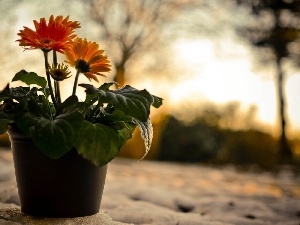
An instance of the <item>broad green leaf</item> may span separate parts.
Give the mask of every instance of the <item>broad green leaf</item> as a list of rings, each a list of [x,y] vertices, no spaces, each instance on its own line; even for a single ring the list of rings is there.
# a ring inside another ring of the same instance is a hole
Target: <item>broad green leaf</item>
[[[17,125],[24,133],[26,135],[32,138],[34,144],[48,157],[54,159],[60,158],[74,147],[78,136],[78,132],[81,128],[82,122],[84,119],[82,115],[78,112],[74,112],[69,114],[65,114],[58,116],[53,120],[51,120],[39,117],[35,117],[28,113],[22,116],[18,116],[14,119]]]
[[[108,113],[101,117],[97,118],[96,123],[100,123],[110,125],[117,122],[132,122],[132,117],[125,114],[122,111],[116,110],[110,114]]]
[[[127,85],[124,88],[113,91],[106,92],[105,96],[109,99],[111,104],[113,104],[115,108],[120,110],[124,112],[124,113],[137,119],[146,122],[149,116],[150,112],[150,106],[151,106],[153,102],[153,98],[151,94],[147,91],[145,90],[138,90],[132,87]]]
[[[28,103],[28,107],[29,111],[33,114],[38,117],[44,117],[48,118],[49,117],[47,113],[40,104],[36,101],[30,99]]]
[[[117,83],[115,82],[110,82],[108,83],[104,83],[98,88],[97,88],[90,84],[81,84],[77,85],[85,88],[87,93],[90,94],[94,94],[98,93],[98,90],[109,91],[109,88],[113,85]]]
[[[78,152],[85,158],[91,161],[98,166],[103,166],[109,162],[118,154],[121,147],[124,142],[124,140],[116,131],[109,127],[101,124],[93,124],[85,120],[82,124],[82,128],[81,129],[75,146]]]
[[[24,70],[22,70],[17,73],[16,74],[12,80],[13,81],[21,81],[27,84],[27,85],[31,85],[34,84],[39,86],[43,88],[45,88],[47,84],[46,78],[38,76],[36,73],[32,72],[28,72]]]
[[[92,85],[86,84],[79,85],[86,88],[86,95],[95,95],[96,92],[99,96],[99,100],[102,103],[109,103],[113,105],[115,109],[122,111],[126,115],[133,117],[141,121],[146,122],[149,116],[150,112],[150,107],[154,101],[153,96],[146,90],[138,90],[128,85],[123,88],[117,90],[111,91],[106,91],[96,88]]]
[[[23,99],[28,98],[34,95],[37,95],[37,90],[39,89],[34,88],[30,89],[29,87],[23,87],[19,86],[21,87],[11,88],[11,94],[12,98],[16,99],[20,99],[25,100]]]
[[[57,113],[58,115],[63,113],[70,112],[77,110],[77,107],[78,99],[76,95],[72,95],[69,97],[62,103],[58,106]]]
[[[150,119],[148,118],[149,119],[145,122],[142,122],[138,120],[134,119],[133,121],[137,124],[141,132],[141,136],[144,142],[145,146],[145,153],[143,157],[140,159],[143,159],[147,154],[150,150],[151,145],[153,137],[153,128]]]
[[[18,99],[23,98],[27,96],[32,92],[29,87],[20,87],[10,88],[8,84],[0,93],[0,101],[6,99],[10,98],[14,99]]]

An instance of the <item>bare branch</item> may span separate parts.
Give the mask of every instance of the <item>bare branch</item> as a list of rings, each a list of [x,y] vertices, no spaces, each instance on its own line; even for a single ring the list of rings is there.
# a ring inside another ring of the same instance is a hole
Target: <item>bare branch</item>
[[[120,0],[88,0],[91,18],[100,26],[102,31],[101,35],[103,39],[110,46],[118,47],[112,55],[114,55],[114,63],[117,65],[129,60],[135,55],[144,51],[155,48],[161,41],[161,35],[165,25],[172,22],[179,14],[185,10],[193,8],[195,5],[199,5],[199,1],[189,0],[176,1],[172,0]]]

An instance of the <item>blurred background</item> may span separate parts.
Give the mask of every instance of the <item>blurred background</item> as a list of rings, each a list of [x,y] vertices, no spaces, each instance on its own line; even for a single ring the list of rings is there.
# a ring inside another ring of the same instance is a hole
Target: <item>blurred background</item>
[[[114,70],[105,78],[100,78],[100,82],[117,81],[120,86],[128,84],[140,89],[146,88],[152,93],[164,99],[164,105],[159,109],[153,109],[151,114],[154,130],[153,146],[146,159],[156,160],[213,164],[232,164],[242,166],[256,165],[265,169],[271,169],[280,163],[300,166],[300,2],[296,0],[168,0],[58,0],[52,1],[30,0],[0,0],[1,25],[0,54],[1,71],[0,76],[0,90],[10,81],[14,74],[22,69],[44,75],[42,51],[25,51],[16,43],[18,31],[25,26],[33,28],[33,20],[52,15],[70,16],[70,20],[78,20],[81,24],[81,28],[76,30],[77,35],[99,43],[111,60]],[[138,159],[144,155],[143,143],[137,130],[133,138],[121,149],[120,156]],[[73,81],[63,85],[64,95],[70,96]],[[0,145],[10,146],[6,133],[0,137]],[[83,75],[78,82],[89,82]]]

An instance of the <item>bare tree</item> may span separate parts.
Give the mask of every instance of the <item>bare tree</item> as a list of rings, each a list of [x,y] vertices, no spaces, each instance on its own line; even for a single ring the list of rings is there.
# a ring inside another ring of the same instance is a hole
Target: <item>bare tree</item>
[[[199,3],[199,1],[187,0],[182,1],[176,0],[120,0],[88,0],[90,14],[93,20],[98,24],[101,29],[101,37],[111,49],[113,49],[112,55],[116,70],[116,73],[114,79],[120,86],[123,86],[126,78],[126,68],[132,59],[139,57],[145,52],[149,53],[155,51],[159,51],[159,49],[163,40],[162,37],[165,33],[167,28],[176,18],[182,11],[196,7]]]
[[[295,63],[294,65],[299,66],[300,30],[300,1],[296,0],[254,0],[250,1],[246,0],[237,0],[238,4],[248,7],[251,13],[255,16],[253,21],[249,21],[249,25],[240,29],[239,30],[240,35],[248,39],[252,44],[265,52],[269,52],[272,54],[262,54],[261,56],[265,57],[262,62],[272,61],[276,66],[277,73],[276,76],[277,83],[276,83],[278,99],[281,133],[279,145],[280,156],[280,160],[285,162],[291,160],[292,156],[292,152],[287,140],[286,133],[286,129],[287,123],[285,110],[286,106],[284,91],[285,78],[286,76],[282,68],[284,59],[288,60]]]

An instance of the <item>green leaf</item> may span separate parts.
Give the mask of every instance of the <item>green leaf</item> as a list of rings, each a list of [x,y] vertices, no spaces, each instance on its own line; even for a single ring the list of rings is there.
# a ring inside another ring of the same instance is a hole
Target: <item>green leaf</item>
[[[32,91],[29,87],[23,87],[19,86],[21,87],[12,88],[10,89],[11,93],[11,97],[15,99],[24,99],[25,97],[29,97],[34,94],[36,94],[37,89],[35,87]]]
[[[78,86],[84,87],[86,90],[85,89],[86,95],[85,103],[90,103],[90,102],[94,103],[98,98],[98,93],[97,95],[98,89],[92,85],[88,84],[79,84]]]
[[[106,96],[110,101],[110,103],[114,105],[115,108],[120,110],[124,112],[124,113],[137,119],[145,122],[148,118],[150,113],[150,107],[154,101],[152,95],[146,90],[138,90],[128,85],[124,87],[124,88],[113,91],[106,92]]]
[[[110,115],[109,113],[105,114],[105,116],[99,118],[100,120],[99,122],[102,123],[102,121],[106,121],[106,123],[111,124],[117,122],[132,122],[132,117],[125,114],[122,111],[117,110],[113,111]],[[97,123],[98,121],[98,120],[96,121]]]
[[[100,86],[99,89],[101,90],[108,91],[111,86],[117,83],[115,82],[108,82],[110,83],[105,83]]]
[[[9,84],[7,84],[4,89],[0,92],[0,101],[7,98],[11,97],[11,90],[9,86]]]
[[[78,104],[76,103],[78,103],[78,99],[76,95],[72,95],[69,97],[62,103],[58,106],[57,113],[58,115],[63,113],[76,111],[77,109]]]
[[[113,129],[107,126],[100,124],[93,124],[85,120],[83,123],[75,146],[78,152],[85,158],[93,162],[97,166],[103,166],[109,162],[118,154],[121,147],[125,140]]]
[[[159,108],[163,103],[163,99],[159,97],[152,95],[154,100],[153,104],[152,104],[155,108]]]
[[[28,96],[33,93],[32,92],[29,87],[22,87],[10,88],[8,83],[8,85],[0,92],[0,101],[2,100],[11,98],[12,99],[23,99],[23,98]]]
[[[45,88],[47,84],[46,78],[38,76],[36,73],[32,72],[28,72],[24,70],[22,70],[15,74],[15,75],[12,81],[21,81],[27,84],[27,85],[31,85],[34,84],[39,86],[43,88]]]
[[[111,91],[105,91],[100,89],[96,89],[93,85],[86,84],[82,84],[79,86],[85,87],[87,95],[93,95],[98,92],[99,98],[100,103],[108,103],[112,104],[114,108],[121,111],[125,114],[129,116],[133,117],[141,121],[146,122],[149,116],[150,112],[150,107],[154,101],[153,96],[146,90],[138,90],[128,85],[123,88],[117,90]]]
[[[38,117],[42,116],[43,117],[47,117],[45,118],[49,117],[47,113],[45,111],[41,106],[38,101],[35,101],[31,99],[28,102],[28,107],[29,111],[33,114]]]
[[[136,124],[132,123],[127,123],[123,122],[123,123],[119,125],[124,127],[122,129],[118,129],[118,132],[121,137],[126,141],[132,138],[132,135],[136,127]]]
[[[72,149],[75,145],[78,136],[78,132],[81,128],[82,122],[84,119],[82,115],[78,112],[74,112],[69,114],[65,114],[58,116],[53,120],[46,119],[41,117],[40,118],[36,117],[28,113],[15,117],[15,121],[18,127],[22,130],[24,134],[30,137],[35,145],[48,157],[54,159],[58,159]]]
[[[7,128],[7,124],[13,122],[7,114],[0,112],[0,134],[2,134],[6,132]]]
[[[87,95],[93,95],[98,93],[98,89],[92,85],[90,84],[79,84],[78,86],[84,87],[86,89],[85,91]]]
[[[144,122],[134,119],[133,122],[137,124],[141,132],[141,136],[144,142],[145,146],[145,153],[143,157],[140,159],[143,159],[147,154],[150,150],[151,145],[153,137],[153,128],[150,119],[148,118],[149,119],[145,122]]]

